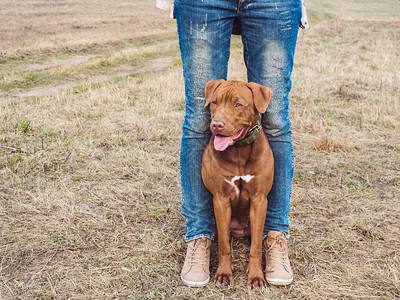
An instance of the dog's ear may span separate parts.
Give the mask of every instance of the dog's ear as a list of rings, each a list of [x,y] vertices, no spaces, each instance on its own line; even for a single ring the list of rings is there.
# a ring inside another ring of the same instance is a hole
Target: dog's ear
[[[246,84],[249,88],[252,91],[253,95],[254,104],[256,108],[260,113],[264,113],[265,112],[272,97],[273,93],[271,89],[262,85],[252,82]]]
[[[205,86],[205,94],[206,102],[204,106],[205,107],[207,107],[211,101],[212,100],[212,96],[217,89],[225,80],[223,79],[218,79],[220,80],[216,80],[208,81]]]

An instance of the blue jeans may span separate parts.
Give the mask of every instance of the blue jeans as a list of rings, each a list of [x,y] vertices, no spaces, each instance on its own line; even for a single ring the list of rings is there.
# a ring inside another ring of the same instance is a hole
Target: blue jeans
[[[204,87],[207,80],[226,79],[230,52],[230,41],[232,28],[235,17],[240,19],[248,81],[257,83],[270,87],[274,93],[268,108],[262,119],[263,128],[267,136],[274,155],[275,163],[274,182],[268,197],[268,209],[264,229],[264,237],[271,231],[280,231],[288,235],[289,219],[293,173],[293,147],[291,135],[291,122],[289,116],[289,92],[291,88],[291,74],[299,24],[301,17],[301,0],[175,0],[174,14],[176,19],[182,60],[186,99],[181,150],[182,213],[186,218],[186,242],[201,237],[214,238],[213,228],[215,223],[213,211],[212,196],[204,186],[201,177],[201,164],[203,151],[210,138],[210,116],[209,109],[204,107],[205,102]]]

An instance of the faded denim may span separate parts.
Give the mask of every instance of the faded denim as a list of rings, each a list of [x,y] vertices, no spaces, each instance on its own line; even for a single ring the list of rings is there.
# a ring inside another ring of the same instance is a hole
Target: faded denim
[[[293,174],[293,147],[291,135],[291,122],[289,116],[289,92],[291,88],[291,74],[299,24],[301,17],[301,0],[198,0],[174,0],[174,12],[177,22],[185,85],[185,95],[186,99],[180,160],[181,164],[182,199],[182,212],[186,219],[186,242],[203,236],[213,239],[214,235],[213,229],[215,222],[213,213],[212,196],[204,186],[201,177],[201,168],[202,154],[211,134],[209,129],[210,119],[209,109],[204,107],[205,100],[204,89],[206,81],[218,79],[227,79],[231,32],[235,16],[240,19],[242,31],[242,40],[244,47],[244,57],[249,82],[255,82],[270,87],[274,93],[267,110],[262,119],[263,128],[267,135],[275,158],[275,169],[273,186],[268,198],[268,209],[264,229],[264,238],[271,230],[283,232],[288,236],[289,220]]]

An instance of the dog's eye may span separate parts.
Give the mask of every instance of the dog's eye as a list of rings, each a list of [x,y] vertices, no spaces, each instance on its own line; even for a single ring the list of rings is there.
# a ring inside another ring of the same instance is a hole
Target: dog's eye
[[[210,103],[214,104],[217,104],[217,101],[215,100]]]
[[[235,105],[235,107],[239,107],[244,106],[240,103],[238,101]]]

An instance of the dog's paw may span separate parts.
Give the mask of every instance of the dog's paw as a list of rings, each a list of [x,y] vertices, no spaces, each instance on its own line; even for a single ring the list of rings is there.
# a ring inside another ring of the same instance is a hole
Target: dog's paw
[[[219,267],[218,268],[216,274],[214,278],[214,282],[217,284],[225,284],[229,285],[233,284],[233,280],[232,271],[228,269],[229,270],[224,270],[223,268]]]
[[[262,271],[251,273],[253,272],[249,272],[248,279],[247,287],[250,289],[252,289],[266,286],[266,282],[263,275]]]

